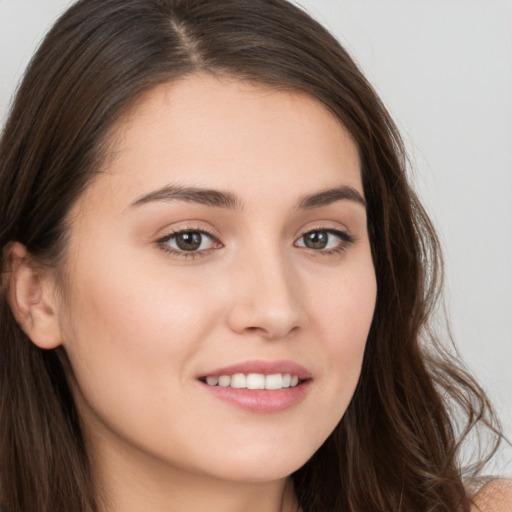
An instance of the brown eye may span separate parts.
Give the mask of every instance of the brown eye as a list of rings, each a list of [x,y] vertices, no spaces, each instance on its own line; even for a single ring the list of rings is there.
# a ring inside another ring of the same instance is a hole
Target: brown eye
[[[346,232],[340,230],[326,229],[320,230],[312,230],[302,235],[294,244],[298,247],[302,247],[318,251],[322,251],[327,254],[331,251],[343,250],[347,248],[350,244],[354,242],[354,238]]]
[[[209,249],[216,248],[220,245],[212,236],[205,232],[199,231],[185,230],[187,231],[178,231],[158,241],[158,244],[164,249],[176,254],[186,255],[186,253],[196,253],[200,254],[204,251],[208,251]]]
[[[175,235],[175,242],[177,247],[182,250],[187,251],[194,251],[199,249],[202,243],[202,239],[203,237],[202,233],[196,232],[182,232]]]
[[[314,231],[304,235],[303,238],[304,242],[304,246],[313,249],[324,249],[327,247],[329,240],[329,233],[325,231]]]

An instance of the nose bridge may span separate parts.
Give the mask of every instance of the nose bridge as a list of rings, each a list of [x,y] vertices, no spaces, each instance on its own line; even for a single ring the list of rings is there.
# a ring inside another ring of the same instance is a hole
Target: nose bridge
[[[305,313],[298,291],[297,277],[291,264],[279,244],[270,244],[267,239],[265,243],[258,244],[259,247],[247,252],[239,260],[235,274],[235,291],[229,318],[231,326],[236,332],[249,331],[256,331],[266,338],[284,338],[298,327],[302,327],[305,323]]]

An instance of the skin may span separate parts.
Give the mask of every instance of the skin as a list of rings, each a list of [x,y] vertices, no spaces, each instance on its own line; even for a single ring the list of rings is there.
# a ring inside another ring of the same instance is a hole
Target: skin
[[[475,497],[475,506],[472,510],[475,512],[508,512],[512,511],[512,480],[494,480],[487,484],[479,491]]]
[[[325,439],[345,412],[357,381],[376,293],[363,205],[351,199],[337,200],[318,208],[297,209],[302,196],[342,185],[362,193],[357,150],[347,133],[317,102],[297,93],[276,92],[246,83],[199,75],[155,89],[113,130],[114,157],[74,207],[65,267],[52,272],[39,266],[20,243],[11,243],[5,252],[11,261],[9,301],[19,322],[34,343],[45,350],[63,346],[71,363],[69,374],[104,503],[103,510],[130,511],[296,511],[296,502],[288,475],[302,465]],[[236,408],[208,394],[196,377],[219,367],[252,359],[290,359],[309,369],[313,377],[304,401],[279,413],[256,413]],[[139,200],[169,184],[227,191],[237,198],[236,210],[181,201]],[[512,511],[512,484],[504,480],[488,483],[475,497],[474,511]],[[170,232],[183,228],[212,232],[194,256],[180,257]],[[354,239],[351,244],[329,234],[329,245],[344,250],[335,252],[305,247],[303,233],[313,230],[346,230]]]
[[[64,347],[71,365],[72,385],[92,460],[110,508],[117,511],[291,511],[294,495],[286,477],[305,463],[337,425],[348,406],[358,380],[375,303],[376,284],[366,224],[366,208],[359,201],[347,198],[308,208],[299,208],[302,197],[345,185],[363,196],[358,150],[348,133],[321,104],[300,93],[271,90],[260,85],[207,75],[195,75],[151,90],[112,131],[113,157],[73,207],[65,267],[54,277],[20,279],[15,294],[28,297],[25,326],[34,342],[44,348]],[[248,411],[217,399],[197,378],[218,368],[253,359],[294,361],[307,368],[312,377],[304,400],[282,411],[270,413]],[[147,200],[134,205],[142,197],[169,185],[220,190],[236,197],[236,209],[181,200]],[[186,257],[179,253],[172,232],[183,229],[208,232],[199,251]],[[318,231],[328,238],[328,248],[307,248],[304,233]],[[350,243],[334,233],[333,229],[350,235]]]

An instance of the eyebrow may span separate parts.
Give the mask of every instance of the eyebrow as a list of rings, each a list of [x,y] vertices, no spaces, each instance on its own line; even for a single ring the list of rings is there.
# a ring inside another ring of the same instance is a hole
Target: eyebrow
[[[298,209],[311,209],[329,205],[340,200],[346,200],[353,201],[360,204],[365,208],[368,207],[365,200],[358,190],[349,186],[343,185],[338,187],[324,190],[310,195],[303,196],[299,202]]]
[[[131,206],[137,206],[155,201],[171,202],[172,201],[181,201],[206,205],[206,206],[240,210],[242,209],[241,203],[235,195],[229,192],[225,192],[216,190],[191,187],[185,187],[169,185],[138,198]]]
[[[216,207],[237,210],[243,210],[242,202],[234,194],[230,192],[193,187],[186,187],[169,185],[138,198],[131,206],[134,207],[157,201],[167,202],[180,201],[200,204],[212,207]],[[366,208],[366,202],[362,195],[353,187],[344,185],[337,187],[328,189],[315,193],[303,196],[298,200],[297,209],[302,210],[307,210],[327,206],[333,203],[343,200],[353,201],[361,205]]]

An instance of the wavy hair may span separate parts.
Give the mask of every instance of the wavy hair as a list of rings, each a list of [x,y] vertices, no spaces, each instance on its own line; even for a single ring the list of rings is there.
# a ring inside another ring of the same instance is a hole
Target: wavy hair
[[[435,230],[407,181],[405,151],[396,127],[368,81],[336,39],[302,10],[283,0],[79,0],[56,22],[33,58],[21,84],[0,140],[0,228],[1,266],[4,277],[9,271],[5,249],[10,241],[20,241],[40,264],[58,266],[66,247],[67,213],[108,156],[108,134],[117,121],[152,87],[197,72],[227,75],[277,88],[304,92],[327,107],[350,132],[360,151],[364,191],[368,206],[368,227],[378,287],[376,308],[367,344],[360,381],[346,414],[323,445],[292,477],[302,512],[364,512],[373,511],[432,512],[469,512],[471,500],[457,456],[460,443],[475,426],[482,425],[494,433],[495,449],[501,437],[486,395],[429,330],[428,321],[439,295],[442,266]],[[91,512],[98,509],[97,485],[89,461],[63,363],[62,349],[44,351],[32,344],[16,322],[7,301],[7,279],[3,280],[0,296],[0,500],[3,512]],[[478,460],[468,476],[475,475],[483,462]]]

